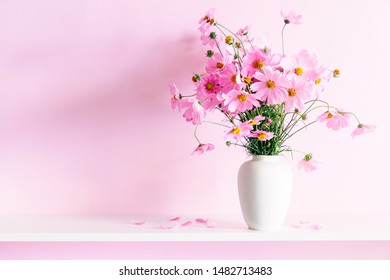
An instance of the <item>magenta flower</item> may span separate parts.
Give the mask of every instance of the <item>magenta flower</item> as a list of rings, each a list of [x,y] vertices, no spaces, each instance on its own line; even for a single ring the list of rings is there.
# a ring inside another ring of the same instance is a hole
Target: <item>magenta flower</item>
[[[338,129],[347,127],[349,124],[350,114],[345,112],[337,111],[333,112],[327,111],[320,115],[317,119],[317,121],[322,122],[326,122],[328,128],[330,128],[334,130],[338,130]]]
[[[245,91],[237,90],[233,90],[228,93],[229,94],[223,95],[225,94],[222,95],[224,99],[224,104],[231,113],[235,113],[236,111],[243,112],[251,109],[254,107],[258,107],[259,103],[257,94],[251,94]]]
[[[222,87],[221,91],[225,93],[227,93],[233,89],[238,90],[240,89],[241,79],[239,70],[238,70],[234,64],[230,63],[226,66],[226,67],[224,71],[219,74],[221,75],[219,80],[220,84]]]
[[[372,125],[365,125],[360,123],[354,131],[352,132],[351,136],[354,138],[359,135],[367,133],[374,132],[376,128],[376,126]]]
[[[273,138],[274,136],[274,132],[259,131],[255,131],[249,135],[251,136],[249,137],[254,137],[261,141],[265,141]]]
[[[280,13],[284,20],[285,24],[290,24],[288,23],[297,24],[301,24],[302,15],[298,15],[293,11],[288,12],[290,13],[286,13],[282,10]]]
[[[266,101],[269,105],[280,104],[286,100],[287,92],[283,85],[286,84],[286,80],[280,71],[274,70],[269,66],[263,66],[263,72],[255,72],[254,78],[258,80],[251,85],[251,90],[257,92],[261,101]]]
[[[220,76],[217,74],[211,74],[208,76],[202,76],[197,88],[197,97],[200,101],[201,100],[205,98],[210,94],[214,94],[220,92],[221,88],[219,84],[219,80]]]
[[[174,83],[170,83],[172,84],[169,84],[170,93],[172,97],[171,98],[171,105],[172,109],[174,109],[178,106],[180,110],[179,102],[180,100],[180,94],[178,89]]]
[[[256,116],[252,119],[246,122],[247,123],[253,126],[259,125],[261,121],[262,121],[266,118],[264,116],[258,115],[260,116]]]
[[[293,56],[284,58],[282,61],[282,65],[286,72],[287,73],[292,73],[299,76],[307,77],[307,76],[310,72],[311,71],[316,68],[317,63],[317,59],[315,55],[311,54],[306,50],[301,50],[299,53]]]
[[[205,108],[200,104],[198,100],[191,98],[184,100],[185,101],[183,104],[183,108],[185,108],[185,111],[183,115],[187,122],[192,122],[194,125],[201,124],[202,120],[205,118],[206,114]]]
[[[285,108],[286,112],[293,112],[296,108],[300,111],[304,110],[304,105],[303,101],[309,98],[309,93],[307,89],[307,84],[305,80],[297,76],[293,76],[287,83],[286,85],[287,91],[287,95]]]
[[[252,125],[245,123],[241,123],[241,124],[232,128],[225,136],[225,140],[231,140],[233,139],[238,141],[242,137],[248,136],[252,133],[249,132],[252,130]]]
[[[301,169],[303,168],[304,171],[309,172],[316,170],[318,166],[319,163],[320,165],[320,162],[314,158],[313,159],[313,154],[309,153],[311,154],[306,154],[303,159],[298,162],[298,168]]]
[[[201,155],[208,151],[212,151],[214,149],[214,145],[209,143],[205,144],[199,144],[197,148],[192,152],[192,155],[196,154],[197,155]]]

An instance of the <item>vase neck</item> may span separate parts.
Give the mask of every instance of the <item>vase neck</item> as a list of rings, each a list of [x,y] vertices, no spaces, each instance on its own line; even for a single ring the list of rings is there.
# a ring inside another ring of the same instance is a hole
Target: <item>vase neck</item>
[[[253,155],[252,160],[257,161],[278,161],[280,160],[280,156],[278,155]]]

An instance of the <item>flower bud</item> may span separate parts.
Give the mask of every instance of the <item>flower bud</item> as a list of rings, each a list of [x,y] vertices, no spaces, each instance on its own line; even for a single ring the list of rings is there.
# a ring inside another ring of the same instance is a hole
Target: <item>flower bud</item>
[[[214,53],[212,50],[208,50],[206,54],[206,56],[210,58],[213,57]]]
[[[308,118],[307,114],[303,114],[301,117],[303,121],[306,121]]]
[[[230,45],[234,44],[234,38],[231,36],[226,36],[225,41],[226,44]]]
[[[211,39],[216,39],[217,35],[215,32],[211,32],[209,36]]]
[[[333,72],[333,76],[334,78],[338,78],[340,75],[340,70],[339,69],[335,69]]]
[[[230,146],[231,144],[230,140],[229,142],[228,140],[226,143],[227,146]]]
[[[200,81],[200,75],[198,74],[194,74],[196,75],[192,76],[192,81],[195,83],[199,81]]]

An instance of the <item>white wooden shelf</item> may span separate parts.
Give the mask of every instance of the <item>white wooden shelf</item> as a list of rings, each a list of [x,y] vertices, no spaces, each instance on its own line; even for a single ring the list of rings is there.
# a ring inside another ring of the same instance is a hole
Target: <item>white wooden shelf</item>
[[[193,221],[192,225],[184,227],[179,226],[173,229],[161,229],[159,225],[167,225],[169,217],[163,216],[132,215],[61,216],[0,216],[0,242],[31,242],[54,241],[61,242],[98,241],[108,241],[112,242],[129,241],[226,241],[343,241],[347,240],[358,241],[390,240],[390,214],[338,215],[320,215],[309,217],[310,223],[306,224],[299,224],[303,216],[289,216],[283,228],[277,231],[261,232],[247,229],[243,221],[239,220],[229,222],[225,219],[213,219],[216,223],[216,228],[208,228],[203,224],[194,222],[196,217],[182,217],[180,221],[185,222],[189,220]],[[131,220],[147,222],[143,225],[132,225]],[[322,226],[322,230],[314,230],[309,227],[314,224]],[[292,224],[302,225],[301,228],[293,228]]]

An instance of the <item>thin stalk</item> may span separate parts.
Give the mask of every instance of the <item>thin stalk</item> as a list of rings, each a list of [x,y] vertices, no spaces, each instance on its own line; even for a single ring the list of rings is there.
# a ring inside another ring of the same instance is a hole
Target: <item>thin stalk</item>
[[[283,27],[281,32],[282,36],[282,51],[283,55],[285,55],[284,42],[284,30],[287,24],[286,22]]]

